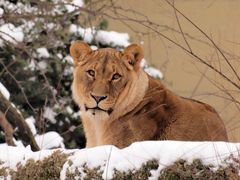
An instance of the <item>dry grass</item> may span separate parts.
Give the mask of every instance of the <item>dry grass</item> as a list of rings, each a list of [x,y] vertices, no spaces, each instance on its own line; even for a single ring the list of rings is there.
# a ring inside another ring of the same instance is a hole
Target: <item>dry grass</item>
[[[229,158],[225,160],[225,165],[218,168],[214,170],[213,165],[204,165],[200,159],[195,159],[191,164],[184,160],[179,160],[172,164],[168,166],[160,172],[158,179],[161,180],[190,180],[194,179],[203,180],[207,179],[214,180],[229,179],[234,180],[240,179],[239,173],[240,167],[240,158],[235,158],[229,155]],[[7,168],[0,168],[0,178],[6,178],[10,174],[12,180],[43,180],[47,179],[56,180],[60,178],[60,173],[65,162],[72,164],[71,160],[66,159],[70,156],[59,151],[56,151],[50,156],[40,161],[41,160],[36,161],[32,159],[28,160],[25,165],[18,164],[16,170],[12,170]],[[124,172],[114,169],[113,180],[131,180],[148,179],[151,175],[151,171],[157,170],[159,166],[159,162],[154,159],[148,161],[142,165],[139,169],[135,169]],[[74,171],[67,169],[66,174],[66,179],[70,180],[79,179],[87,179],[102,180],[103,171],[100,166],[93,168],[89,168],[85,162],[82,167],[76,167]],[[0,162],[0,165],[4,163]],[[81,173],[79,169],[79,168],[81,169]]]
[[[8,169],[4,167],[0,167],[0,180],[2,176],[3,177],[6,178],[8,174],[7,170]],[[0,166],[5,162],[0,161]]]
[[[200,159],[196,159],[190,164],[188,163],[184,160],[180,160],[162,170],[159,179],[166,180],[173,180],[178,179],[189,180],[194,179],[203,180],[207,179],[212,180],[216,180],[235,179],[239,179],[240,177],[239,175],[238,177],[238,171],[232,164],[228,164],[230,165],[226,167],[221,167],[214,171],[212,165],[204,165]]]
[[[12,180],[44,180],[48,179],[55,180],[59,180],[61,170],[63,165],[67,160],[68,155],[63,153],[59,151],[55,151],[52,155],[40,161],[40,160],[34,161],[36,160],[30,159],[28,160],[25,165],[19,164],[17,165],[17,169],[16,171],[12,170],[10,170],[10,174],[12,178]]]

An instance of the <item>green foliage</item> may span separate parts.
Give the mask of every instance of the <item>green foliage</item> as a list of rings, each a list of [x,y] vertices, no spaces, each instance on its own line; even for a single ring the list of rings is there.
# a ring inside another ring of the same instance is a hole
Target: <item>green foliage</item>
[[[5,6],[1,6],[5,11],[5,23],[10,23],[23,29],[24,35],[23,46],[17,46],[11,43],[4,43],[0,50],[1,59],[0,68],[0,80],[9,90],[11,94],[11,100],[23,113],[25,117],[33,115],[37,121],[39,133],[51,130],[55,130],[60,133],[63,133],[71,127],[73,120],[75,126],[80,125],[80,117],[71,118],[69,113],[65,110],[67,106],[76,110],[78,109],[72,100],[70,88],[73,74],[65,72],[71,70],[72,64],[63,59],[68,56],[68,48],[73,39],[79,39],[79,37],[73,36],[68,33],[68,29],[73,20],[73,16],[80,16],[77,14],[72,15],[68,14],[61,16],[66,10],[64,5],[58,7],[57,12],[51,16],[47,16],[51,10],[52,1],[36,2],[38,1],[17,1],[18,4],[12,1],[8,1]],[[11,10],[7,8],[19,4],[28,9],[25,13],[24,9],[21,13],[27,15],[20,18],[8,18],[8,11],[10,14]],[[58,112],[55,122],[51,121],[45,117],[43,115],[45,107],[51,108]],[[45,47],[49,53],[49,57],[45,57],[38,53],[38,48]],[[43,17],[35,16],[34,12],[43,12]],[[29,14],[28,14],[31,8],[35,10]],[[77,143],[75,143],[75,147],[79,147]],[[43,126],[42,120],[46,122]],[[27,27],[31,24],[31,28]],[[76,118],[79,121],[76,123]],[[84,142],[80,145],[83,146]],[[82,141],[85,141],[83,137]]]
[[[5,40],[0,35],[0,40],[4,41],[0,47],[0,82],[7,87],[11,94],[11,100],[23,114],[25,118],[31,116],[35,116],[37,129],[40,134],[50,130],[59,132],[63,137],[67,148],[74,148],[85,147],[85,139],[79,115],[77,115],[79,109],[72,99],[71,94],[71,89],[73,65],[69,59],[69,47],[72,40],[82,39],[81,35],[77,33],[70,33],[69,29],[71,25],[85,27],[84,23],[85,15],[79,11],[69,11],[66,6],[67,1],[43,0],[45,1],[25,0],[7,0],[3,3],[0,3],[0,7],[4,12],[0,22],[0,26],[4,24],[11,24],[21,29],[24,35],[23,42],[18,42]],[[51,119],[44,115],[46,108],[52,109],[55,114],[55,119]],[[107,20],[101,20],[96,28],[99,29],[106,29],[108,25]],[[49,55],[44,56],[39,52],[39,48],[46,48]],[[1,142],[3,137],[0,137]]]
[[[108,21],[104,19],[99,23],[98,28],[98,29],[102,30],[106,30],[108,27]]]

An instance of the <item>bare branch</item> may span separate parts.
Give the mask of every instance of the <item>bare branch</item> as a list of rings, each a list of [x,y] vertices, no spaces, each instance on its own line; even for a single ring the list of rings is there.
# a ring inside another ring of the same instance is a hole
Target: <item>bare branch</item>
[[[181,32],[183,38],[185,42],[188,47],[190,52],[192,52],[192,50],[187,40],[186,39],[185,34],[183,32],[179,19],[175,8],[174,8],[174,12],[178,25],[179,28]],[[174,4],[175,0],[173,0],[173,6],[175,7]]]
[[[5,116],[5,114],[3,114],[0,110],[0,125],[4,131],[5,133],[5,139],[6,143],[10,146],[15,146],[15,144],[13,140],[13,135],[14,131],[11,125],[7,120]]]
[[[174,10],[178,12],[181,15],[189,22],[198,30],[209,40],[220,53],[226,62],[234,73],[238,80],[240,81],[240,77],[237,73],[233,66],[232,65],[226,57],[222,51],[216,44],[213,40],[213,39],[208,36],[204,31],[191,20],[180,11],[171,3],[167,0],[165,0],[170,6],[174,8]]]
[[[40,149],[37,144],[30,129],[26,123],[20,112],[16,110],[8,100],[3,96],[1,92],[0,93],[0,111],[4,113],[6,118],[14,127],[18,127],[19,131],[19,134],[24,144],[26,145],[30,144],[33,151],[37,151],[40,150]]]

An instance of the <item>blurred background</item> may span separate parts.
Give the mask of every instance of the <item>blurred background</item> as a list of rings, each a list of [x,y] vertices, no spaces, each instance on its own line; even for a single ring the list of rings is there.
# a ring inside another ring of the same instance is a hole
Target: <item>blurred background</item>
[[[80,120],[80,111],[71,99],[71,87],[73,64],[68,50],[72,40],[80,39],[90,44],[93,49],[104,47],[112,47],[121,50],[130,43],[139,43],[145,48],[145,59],[147,63],[143,67],[162,71],[154,74],[171,90],[182,96],[199,100],[212,105],[218,112],[224,121],[231,141],[240,141],[240,31],[239,19],[240,15],[240,1],[236,0],[151,0],[147,1],[143,0],[104,0],[100,1],[94,0],[50,0],[46,1],[28,0],[4,0],[0,5],[0,81],[10,92],[10,102],[14,103],[16,108],[21,112],[23,119],[32,118],[27,121],[37,129],[33,136],[42,135],[52,131],[57,132],[67,148],[81,148],[85,146],[84,132]],[[12,125],[14,130],[14,139],[20,140],[17,126]],[[0,130],[0,142],[5,142],[5,132]]]

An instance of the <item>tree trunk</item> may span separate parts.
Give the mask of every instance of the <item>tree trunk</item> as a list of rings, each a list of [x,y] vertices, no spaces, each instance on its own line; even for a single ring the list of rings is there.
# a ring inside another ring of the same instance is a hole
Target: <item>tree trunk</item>
[[[5,116],[5,114],[0,111],[0,125],[4,131],[5,133],[5,139],[6,143],[10,146],[15,146],[15,145],[13,141],[13,133],[14,133],[13,129],[11,125],[7,120]]]
[[[32,150],[35,151],[39,151],[40,149],[37,144],[31,131],[25,120],[20,113],[20,112],[16,111],[18,110],[12,106],[11,102],[6,99],[0,91],[0,111],[4,113],[6,118],[13,127],[18,127],[19,131],[19,135],[24,145],[28,145],[30,144]]]

